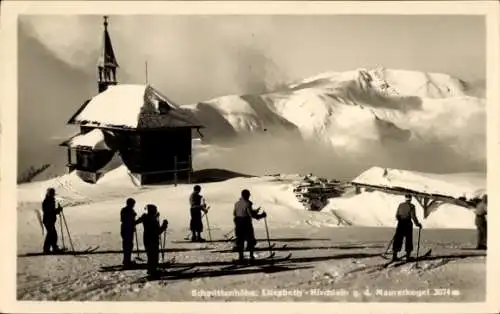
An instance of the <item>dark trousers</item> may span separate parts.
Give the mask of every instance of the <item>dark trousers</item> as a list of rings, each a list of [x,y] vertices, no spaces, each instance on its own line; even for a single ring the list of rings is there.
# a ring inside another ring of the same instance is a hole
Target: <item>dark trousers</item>
[[[147,273],[151,275],[157,273],[158,269],[159,259],[159,243],[150,243],[146,246],[147,258]]]
[[[476,216],[475,222],[477,229],[477,246],[480,247],[486,247],[487,245],[487,221],[485,216]]]
[[[134,235],[133,229],[131,232],[127,230],[128,231],[122,231],[121,235],[122,237],[123,260],[123,265],[127,265],[131,263],[131,258],[134,245],[133,243]]]
[[[235,225],[236,247],[241,259],[243,256],[245,240],[247,243],[247,247],[251,255],[253,255],[253,250],[256,244],[256,240],[255,238],[254,231],[252,223],[251,218],[244,218],[236,217],[234,220]]]
[[[194,234],[194,232],[201,233],[203,230],[203,226],[202,217],[201,213],[199,209],[191,208],[191,212],[190,229]]]
[[[413,225],[411,221],[403,220],[405,221],[399,221],[397,226],[393,244],[393,253],[398,253],[402,248],[403,240],[405,240],[405,250],[409,255],[413,250]]]
[[[55,225],[55,221],[54,223],[47,222],[43,222],[47,232],[44,243],[43,250],[43,251],[47,253],[50,252],[51,248],[55,251],[59,250],[58,246],[57,245],[58,237]]]

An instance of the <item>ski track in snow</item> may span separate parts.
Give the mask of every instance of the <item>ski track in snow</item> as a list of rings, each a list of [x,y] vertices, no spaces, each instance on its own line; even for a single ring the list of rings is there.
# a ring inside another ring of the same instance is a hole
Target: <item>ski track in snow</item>
[[[138,287],[144,286],[144,284],[136,284],[130,285],[129,282],[133,280],[136,276],[128,275],[119,272],[103,275],[94,270],[86,273],[78,273],[61,280],[54,282],[48,282],[43,280],[38,283],[34,283],[31,288],[21,289],[18,294],[20,299],[30,299],[41,292],[46,294],[45,298],[48,300],[56,300],[60,301],[75,300],[79,301],[90,300],[100,300],[128,291],[132,292]]]
[[[255,266],[223,271],[237,253],[226,252],[232,247],[232,243],[207,243],[203,244],[179,243],[182,233],[173,233],[167,242],[167,259],[174,257],[177,262],[165,270],[174,272],[188,265],[197,265],[194,269],[165,278],[161,281],[135,282],[145,277],[145,269],[136,270],[100,272],[100,267],[120,264],[121,253],[94,253],[77,263],[72,256],[56,256],[22,257],[18,260],[18,298],[24,300],[172,300],[201,300],[190,295],[191,289],[259,289],[263,288],[304,289],[314,288],[329,289],[343,287],[354,289],[366,286],[390,288],[394,280],[406,282],[406,286],[426,284],[432,286],[442,285],[442,278],[447,278],[449,286],[464,289],[464,297],[469,300],[480,298],[481,285],[485,277],[484,257],[479,252],[467,251],[452,246],[462,242],[464,246],[473,246],[474,240],[474,231],[436,230],[427,231],[422,246],[433,248],[433,260],[419,261],[420,269],[415,269],[413,262],[396,268],[377,270],[378,266],[388,261],[377,256],[385,249],[392,230],[387,228],[322,228],[311,229],[272,229],[270,235],[283,240],[275,241],[277,256],[285,256],[289,251],[293,254],[290,260],[271,266]],[[266,255],[267,243],[262,229],[257,229],[259,254]],[[105,251],[108,246],[116,247],[120,240],[119,233],[115,230],[100,250]],[[222,232],[214,232],[214,237],[220,240]],[[463,268],[469,269],[466,274],[460,273]],[[286,243],[287,247],[281,249],[280,243]],[[31,243],[29,251],[37,250]],[[21,242],[21,248],[29,244]],[[289,300],[284,297],[277,300]],[[472,294],[471,289],[477,291]]]

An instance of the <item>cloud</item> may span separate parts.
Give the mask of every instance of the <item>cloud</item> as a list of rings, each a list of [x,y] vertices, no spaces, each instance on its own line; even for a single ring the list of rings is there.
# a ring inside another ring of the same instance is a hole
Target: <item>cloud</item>
[[[179,103],[192,103],[227,94],[258,93],[263,89],[278,85],[283,81],[302,79],[310,75],[332,70],[341,71],[379,64],[389,68],[399,68],[429,72],[443,72],[458,76],[466,80],[484,77],[484,20],[472,17],[438,17],[356,16],[277,16],[263,15],[259,16],[203,15],[184,16],[174,15],[111,16],[109,27],[117,58],[120,65],[119,78],[121,82],[141,83],[145,81],[145,61],[148,61],[150,82]],[[96,62],[102,39],[102,16],[74,15],[70,16],[25,16],[20,19],[33,35],[52,51],[59,59],[85,72],[94,74]],[[461,49],[451,49],[459,45]],[[457,32],[462,36],[457,39]]]
[[[118,73],[120,82],[143,83],[145,79],[145,62],[148,62],[149,81],[174,99],[180,102],[194,102],[215,96],[233,93],[257,93],[272,86],[285,77],[284,73],[263,48],[269,45],[269,38],[262,36],[273,24],[270,18],[262,17],[228,17],[223,23],[216,17],[143,16],[131,17],[111,16],[109,29],[120,68]],[[62,61],[82,71],[89,73],[94,72],[102,38],[102,16],[69,16],[61,17],[31,16],[22,18],[22,22],[30,34],[39,40]]]

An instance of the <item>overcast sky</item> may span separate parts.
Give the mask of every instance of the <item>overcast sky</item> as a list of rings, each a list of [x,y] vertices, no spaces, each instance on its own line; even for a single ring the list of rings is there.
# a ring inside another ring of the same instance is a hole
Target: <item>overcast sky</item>
[[[484,18],[479,16],[345,16],[326,15],[322,16],[111,16],[109,30],[120,67],[118,74],[121,83],[140,83],[145,81],[145,60],[149,61],[149,82],[182,105],[226,94],[259,92],[285,81],[297,80],[326,71],[341,71],[380,65],[391,68],[447,73],[468,81],[485,79],[486,55]],[[25,16],[20,20],[27,30],[41,41],[61,60],[88,73],[95,73],[95,66],[102,39],[102,16]]]

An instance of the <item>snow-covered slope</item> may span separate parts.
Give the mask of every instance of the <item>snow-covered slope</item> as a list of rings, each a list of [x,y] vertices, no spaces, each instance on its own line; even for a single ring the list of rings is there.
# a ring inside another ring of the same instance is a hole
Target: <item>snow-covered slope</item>
[[[395,212],[399,204],[404,201],[403,196],[399,196],[376,191],[374,192],[364,192],[356,196],[335,199],[331,199],[329,205],[322,212],[329,212],[354,226],[387,227],[392,227],[396,226]],[[442,204],[437,210],[432,212],[428,217],[424,219],[422,209],[415,201],[414,203],[417,209],[417,217],[422,223],[425,228],[475,228],[473,211],[462,207],[449,204]]]
[[[220,182],[203,184],[203,194],[213,209],[210,216],[211,225],[231,229],[233,204],[238,198],[242,189],[247,188],[251,190],[253,200],[256,206],[262,206],[269,214],[269,221],[274,226],[288,227],[307,226],[340,226],[346,223],[356,226],[395,226],[394,211],[402,200],[402,196],[376,192],[364,192],[358,195],[347,194],[339,198],[332,198],[326,208],[321,212],[310,212],[305,210],[296,198],[293,192],[294,183],[301,178],[297,175],[275,175],[270,176],[247,178],[239,177]],[[74,206],[68,209],[76,220],[102,219],[114,222],[116,214],[123,205],[127,196],[136,198],[139,212],[147,203],[157,204],[161,212],[176,226],[185,226],[187,211],[184,210],[193,185],[185,184],[171,186],[138,187],[134,184],[125,167],[121,166],[109,172],[96,184],[83,183],[74,173],[47,181],[18,185],[18,200],[21,211],[33,207],[33,203],[39,203],[43,198],[45,191],[48,187],[55,187],[62,206]],[[441,194],[449,195],[465,186],[463,182],[469,182],[469,191],[474,188],[481,189],[485,183],[485,178],[477,174],[432,175],[407,171],[398,171],[398,184],[406,187],[424,186]],[[453,205],[442,205],[425,219],[422,218],[423,212],[417,205],[419,217],[427,228],[474,228],[474,215],[471,210]],[[373,169],[364,173],[364,177],[370,177],[374,180],[382,177],[373,175]],[[31,224],[36,224],[35,215]]]
[[[470,199],[481,196],[486,193],[486,175],[482,173],[468,173],[442,174],[424,173],[395,169],[385,169],[378,167],[373,167],[359,175],[352,182],[392,188],[399,187],[425,193],[437,194],[456,198],[463,197]],[[332,199],[323,211],[328,211],[355,225],[374,226],[395,226],[395,208],[404,200],[403,196],[376,191],[370,192],[363,191],[361,194]],[[474,215],[472,210],[463,207],[445,203],[437,203],[438,206],[433,209],[428,217],[424,220],[422,208],[415,202],[417,209],[417,216],[424,224],[426,228],[474,228]]]
[[[467,199],[471,199],[482,196],[486,190],[486,176],[481,173],[434,174],[428,173],[422,173],[411,171],[374,167],[360,174],[360,175],[351,182],[362,184],[381,186],[391,188],[395,188],[399,187],[423,193],[436,194],[448,196],[456,198],[463,197]]]
[[[276,146],[276,142],[281,141],[289,146],[286,155],[296,157],[311,150],[323,170],[329,172],[327,159],[341,165],[358,162],[349,175],[355,175],[365,168],[375,164],[382,166],[425,171],[459,172],[484,170],[486,157],[485,141],[486,137],[486,103],[484,97],[476,97],[480,91],[463,81],[445,74],[377,68],[342,72],[329,72],[292,84],[277,91],[260,95],[232,95],[213,99],[185,107],[193,112],[206,127],[203,131],[205,143],[239,143],[243,137],[246,145],[250,134],[255,139],[254,148],[263,159],[272,163],[272,155],[264,156]],[[262,174],[266,171],[264,162],[259,169],[255,174]],[[307,164],[306,158],[301,157],[295,164]],[[234,171],[249,171],[243,167]],[[288,172],[288,168],[278,170]]]

